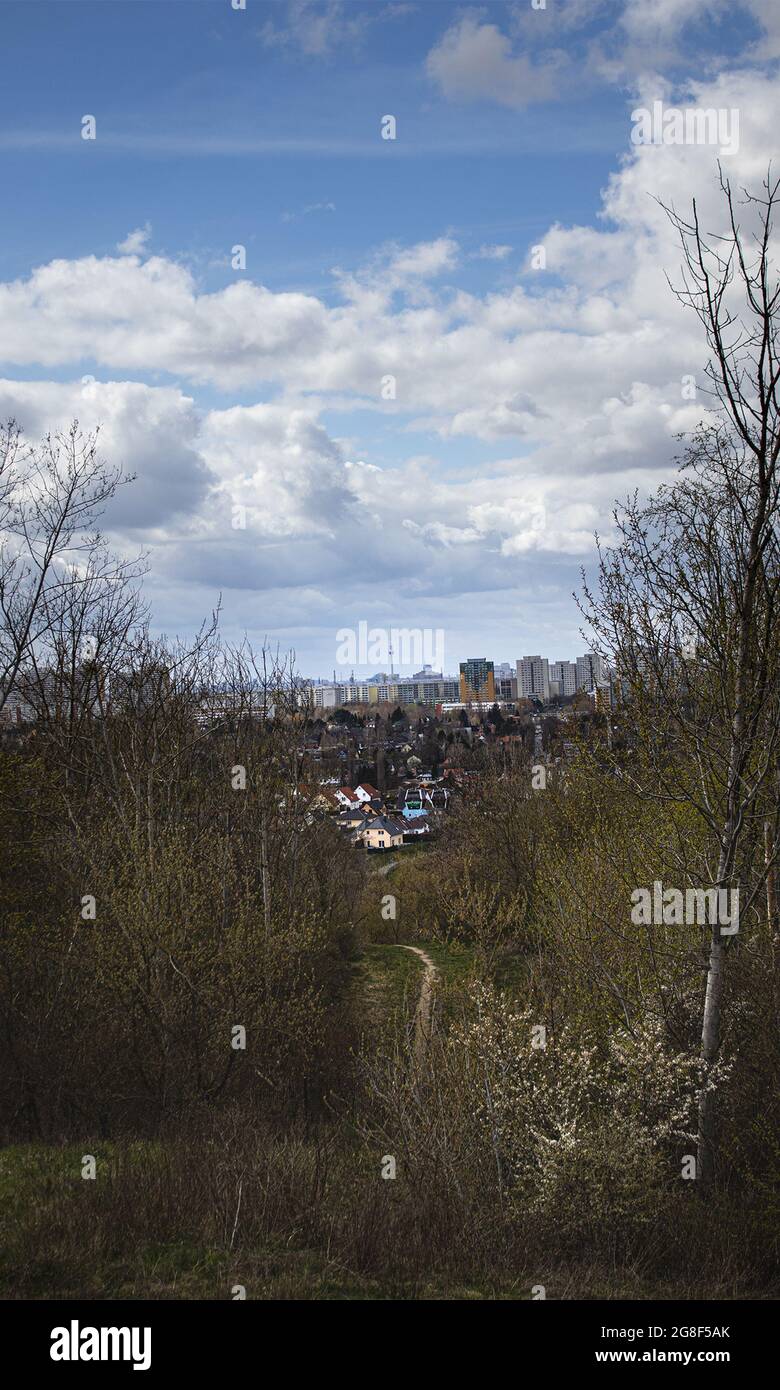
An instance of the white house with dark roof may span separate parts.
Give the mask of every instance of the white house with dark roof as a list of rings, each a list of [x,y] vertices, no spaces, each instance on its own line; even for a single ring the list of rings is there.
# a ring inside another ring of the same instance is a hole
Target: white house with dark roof
[[[378,851],[384,851],[402,847],[404,842],[404,826],[386,816],[376,816],[363,827],[355,832],[355,839],[360,841],[367,850]]]
[[[422,813],[406,821],[403,827],[404,834],[407,839],[411,837],[422,837],[432,834],[434,828],[431,822],[430,816],[426,813]]]

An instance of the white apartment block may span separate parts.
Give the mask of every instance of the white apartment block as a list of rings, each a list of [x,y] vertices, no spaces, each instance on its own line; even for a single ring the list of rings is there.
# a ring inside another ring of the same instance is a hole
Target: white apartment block
[[[524,657],[516,662],[517,670],[518,696],[523,699],[534,695],[545,702],[550,699],[549,674],[549,660],[538,655]]]
[[[608,682],[609,676],[606,665],[601,657],[595,653],[589,652],[576,659],[576,686],[578,690],[590,691]]]
[[[314,687],[313,686],[315,707],[320,709],[335,708],[341,703],[341,691],[339,687],[333,686],[319,685]]]
[[[575,663],[567,660],[562,660],[551,663],[550,670],[551,694],[553,682],[557,683],[557,693],[561,696],[573,696],[577,689],[577,672]]]

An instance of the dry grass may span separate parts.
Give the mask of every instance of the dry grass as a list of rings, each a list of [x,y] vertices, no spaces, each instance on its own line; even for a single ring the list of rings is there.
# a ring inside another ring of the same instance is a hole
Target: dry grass
[[[748,1208],[683,1200],[667,1207],[641,1241],[628,1246],[607,1229],[591,1248],[556,1250],[555,1231],[543,1224],[506,1219],[471,1186],[445,1200],[439,1174],[400,1164],[395,1182],[380,1178],[380,1156],[355,1143],[340,1125],[330,1126],[317,1140],[275,1136],[228,1122],[206,1137],[146,1144],[108,1145],[100,1143],[54,1148],[27,1146],[4,1150],[0,1164],[0,1189],[3,1199],[0,1287],[3,1298],[230,1299],[235,1285],[243,1285],[253,1299],[528,1299],[533,1285],[544,1284],[549,1299],[663,1298],[769,1298],[777,1291],[765,1253],[756,1259],[761,1233]],[[81,1157],[88,1151],[99,1159],[95,1181],[81,1179]]]

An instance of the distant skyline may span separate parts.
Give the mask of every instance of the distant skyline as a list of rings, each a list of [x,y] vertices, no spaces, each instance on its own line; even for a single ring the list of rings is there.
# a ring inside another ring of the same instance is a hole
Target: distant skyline
[[[395,665],[391,673],[389,665],[379,667],[356,663],[352,665],[337,665],[325,674],[314,672],[297,672],[305,679],[322,684],[349,684],[353,674],[356,683],[370,683],[373,678],[391,678],[399,681],[441,677],[445,679],[458,679],[461,663],[472,660],[486,660],[492,663],[496,673],[515,675],[519,661],[539,657],[552,667],[562,662],[574,665],[580,659],[594,654],[580,642],[580,648],[566,656],[559,651],[554,656],[543,652],[525,652],[514,658],[497,658],[488,651],[462,653],[442,666],[415,666],[415,662],[408,662],[401,666]]]
[[[294,650],[299,671],[332,672],[339,630],[359,624],[444,630],[448,653],[544,652],[553,660],[585,650],[575,603],[581,565],[592,573],[594,530],[610,539],[612,501],[669,477],[679,438],[705,415],[703,337],[667,287],[680,255],[658,199],[686,210],[695,193],[704,225],[720,225],[716,146],[632,144],[632,112],[658,101],[684,109],[739,112],[738,143],[722,159],[735,184],[759,183],[780,129],[780,6],[768,0],[577,0],[493,0],[477,5],[338,0],[190,0],[0,3],[0,162],[6,192],[0,260],[0,417],[15,416],[32,438],[78,417],[85,429],[101,423],[104,454],[138,476],[106,513],[106,530],[120,551],[149,550],[147,590],[157,631],[193,633],[221,596],[224,633]],[[386,116],[396,119],[395,140],[381,138]]]

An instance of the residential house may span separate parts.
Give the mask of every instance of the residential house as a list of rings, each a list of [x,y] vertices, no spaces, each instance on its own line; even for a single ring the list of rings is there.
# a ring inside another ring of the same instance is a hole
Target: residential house
[[[435,784],[431,786],[429,793],[432,810],[446,810],[450,799],[450,791],[444,786],[440,784]]]
[[[369,783],[364,782],[355,787],[355,795],[359,803],[377,802],[381,802],[381,793]]]
[[[357,809],[360,804],[360,800],[353,789],[347,786],[342,786],[335,791],[335,795],[340,805],[345,809]]]
[[[396,821],[384,816],[377,816],[369,820],[362,829],[355,832],[355,837],[363,844],[367,851],[384,851],[401,848],[404,842],[404,827]]]
[[[423,786],[412,786],[399,789],[396,799],[397,808],[406,821],[426,814],[433,809],[433,803],[430,791]]]
[[[374,817],[375,813],[359,807],[342,811],[335,819],[335,823],[341,830],[354,831],[361,829]]]
[[[444,773],[444,778],[449,784],[462,790],[466,788],[470,783],[473,784],[479,779],[480,773],[475,770],[466,770],[461,767],[451,766],[446,766]]]
[[[407,841],[433,834],[434,827],[428,814],[424,813],[416,816],[403,825],[404,839]]]
[[[341,809],[340,805],[332,789],[326,786],[313,786],[305,784],[300,784],[297,795],[305,802],[309,811],[337,812]]]

